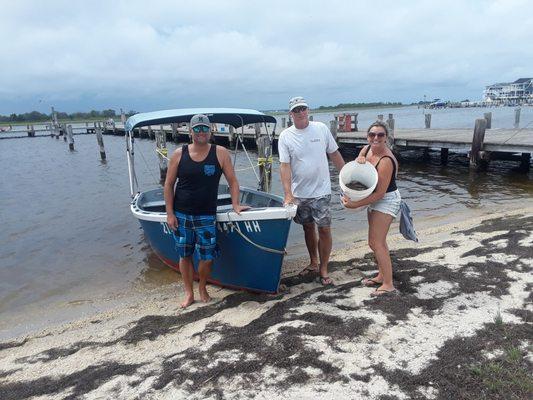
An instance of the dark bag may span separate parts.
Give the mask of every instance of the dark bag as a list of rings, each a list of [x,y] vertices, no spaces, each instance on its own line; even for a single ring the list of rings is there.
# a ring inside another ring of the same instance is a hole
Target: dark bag
[[[400,222],[399,229],[401,234],[408,240],[412,240],[418,242],[417,234],[416,233],[411,215],[410,209],[406,202],[403,199],[400,204]]]

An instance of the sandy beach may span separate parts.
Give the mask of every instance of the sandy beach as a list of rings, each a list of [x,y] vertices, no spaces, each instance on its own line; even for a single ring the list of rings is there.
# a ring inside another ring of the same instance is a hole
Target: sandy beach
[[[177,282],[133,296],[62,325],[52,325],[0,342],[0,399],[177,399],[181,398],[334,399],[527,399],[533,392],[532,305],[533,269],[533,208],[522,207],[503,212],[483,212],[442,225],[429,222],[417,226],[420,240],[418,244],[404,240],[394,226],[389,242],[394,268],[394,278],[401,295],[390,297],[370,298],[371,288],[361,286],[360,278],[374,274],[374,261],[364,240],[334,251],[330,269],[336,286],[323,287],[312,277],[301,278],[296,275],[306,264],[305,258],[285,262],[281,293],[274,295],[259,295],[210,287],[214,301],[208,304],[196,303],[186,310],[179,310],[180,286]]]

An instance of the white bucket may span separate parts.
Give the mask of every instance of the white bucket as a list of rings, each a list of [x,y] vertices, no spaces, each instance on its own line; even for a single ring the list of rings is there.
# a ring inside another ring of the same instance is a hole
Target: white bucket
[[[352,200],[355,201],[361,200],[369,196],[374,190],[378,181],[378,174],[376,169],[372,164],[368,162],[361,164],[355,161],[347,162],[339,174],[339,182],[341,189],[346,196]],[[368,188],[365,190],[352,190],[346,186],[355,180]]]

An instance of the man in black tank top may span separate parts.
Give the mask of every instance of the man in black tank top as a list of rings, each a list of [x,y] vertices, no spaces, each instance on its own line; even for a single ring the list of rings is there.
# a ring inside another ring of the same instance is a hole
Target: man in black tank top
[[[181,305],[184,309],[194,302],[193,284],[194,272],[192,257],[196,250],[199,260],[198,270],[199,280],[199,293],[202,301],[206,302],[210,300],[206,285],[214,258],[218,257],[218,247],[216,243],[216,210],[219,180],[223,173],[230,188],[233,210],[238,213],[250,207],[239,205],[239,186],[228,151],[224,148],[210,143],[211,128],[209,118],[205,115],[199,114],[192,117],[190,124],[192,144],[182,146],[175,151],[170,159],[164,189],[167,218],[167,223],[174,233],[176,248],[180,257],[179,269],[183,277],[186,295]]]

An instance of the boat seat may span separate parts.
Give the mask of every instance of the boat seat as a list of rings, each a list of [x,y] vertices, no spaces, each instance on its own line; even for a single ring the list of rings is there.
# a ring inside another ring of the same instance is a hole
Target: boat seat
[[[158,200],[154,201],[151,201],[143,203],[142,203],[140,208],[146,211],[156,211],[165,212],[165,201],[163,200]]]
[[[165,212],[165,200],[156,200],[154,201],[148,201],[141,204],[141,208],[146,211],[158,211]],[[218,207],[222,206],[229,205],[231,209],[231,194],[219,194],[217,198]]]

